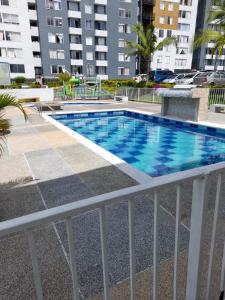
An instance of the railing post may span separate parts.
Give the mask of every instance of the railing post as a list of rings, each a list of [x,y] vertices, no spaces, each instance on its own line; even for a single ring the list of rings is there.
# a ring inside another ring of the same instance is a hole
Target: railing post
[[[140,100],[140,88],[138,88],[138,98],[137,96],[138,99],[138,103]]]
[[[156,102],[155,101],[155,90],[154,89],[152,90],[153,94],[153,98],[151,99],[153,99],[152,103]]]
[[[194,180],[193,187],[192,201],[191,218],[190,240],[189,242],[188,265],[187,276],[186,299],[190,300],[194,300],[198,299],[199,289],[200,285],[201,267],[201,258],[203,242],[203,233],[208,204],[208,198],[207,194],[208,186],[208,174]]]
[[[36,250],[35,242],[34,239],[33,234],[31,230],[28,230],[27,233],[29,248],[31,259],[33,271],[34,284],[35,284],[37,300],[43,300],[43,292],[42,287],[40,274],[37,257]]]

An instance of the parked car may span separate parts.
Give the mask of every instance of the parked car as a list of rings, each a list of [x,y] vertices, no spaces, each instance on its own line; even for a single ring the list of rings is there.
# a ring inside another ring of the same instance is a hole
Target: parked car
[[[181,79],[186,75],[184,74],[177,74],[173,75],[169,77],[162,81],[162,83],[170,83],[172,84],[177,82],[177,80]]]
[[[216,85],[225,85],[225,72],[223,71],[217,71],[213,72],[209,75],[207,77],[204,83],[204,84],[213,85],[211,86]]]
[[[148,75],[146,74],[140,74],[136,75],[134,78],[133,76],[133,80],[134,80],[138,83],[144,81],[144,82],[148,81]]]
[[[198,72],[194,72],[186,74],[183,78],[182,78],[178,80],[177,80],[176,84],[185,84],[183,85],[193,84],[194,80],[194,79],[197,75],[198,74],[200,73]]]
[[[154,70],[151,72],[150,79],[153,81],[159,83],[166,79],[167,78],[175,74],[172,71],[168,70]]]
[[[207,71],[209,72],[198,72],[198,74],[194,77],[193,82],[193,84],[200,86],[207,83],[207,78],[209,75],[210,77],[213,72],[211,71]]]

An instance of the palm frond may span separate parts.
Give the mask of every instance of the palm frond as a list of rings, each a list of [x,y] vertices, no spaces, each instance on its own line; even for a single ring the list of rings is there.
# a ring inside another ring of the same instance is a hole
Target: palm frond
[[[220,37],[221,35],[222,34],[216,31],[210,30],[204,30],[200,32],[196,35],[193,45],[193,48],[196,49],[202,46],[202,44],[205,44],[211,42],[216,42]]]
[[[22,112],[25,119],[26,121],[27,119],[27,115],[23,107],[22,106],[15,97],[8,94],[1,94],[0,97],[0,111],[9,106],[12,106],[17,108]]]
[[[167,37],[164,39],[159,43],[158,44],[156,47],[156,51],[162,48],[167,46],[174,45],[176,46],[177,44],[177,38],[173,36],[171,37]]]

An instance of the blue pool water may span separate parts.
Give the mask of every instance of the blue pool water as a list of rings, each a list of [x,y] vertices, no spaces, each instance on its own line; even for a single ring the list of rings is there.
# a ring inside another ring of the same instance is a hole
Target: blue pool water
[[[92,141],[122,159],[136,168],[152,176],[159,176],[171,173],[220,162],[225,160],[225,131],[213,128],[155,117],[142,114],[125,111],[107,112],[59,115],[54,117],[56,120]]]
[[[103,105],[107,105],[111,103],[105,103],[99,102],[93,103],[95,102],[71,102],[69,103],[64,103],[64,105],[70,105],[75,106],[73,105],[77,106],[75,105],[80,106],[88,106]]]

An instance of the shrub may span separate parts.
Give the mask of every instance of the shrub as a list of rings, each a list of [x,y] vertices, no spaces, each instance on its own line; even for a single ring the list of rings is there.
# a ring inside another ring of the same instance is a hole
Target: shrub
[[[18,84],[21,84],[26,83],[27,79],[25,77],[21,76],[18,76],[14,78],[14,82]]]
[[[40,83],[36,82],[32,83],[30,83],[29,86],[29,88],[41,88],[41,87]]]

